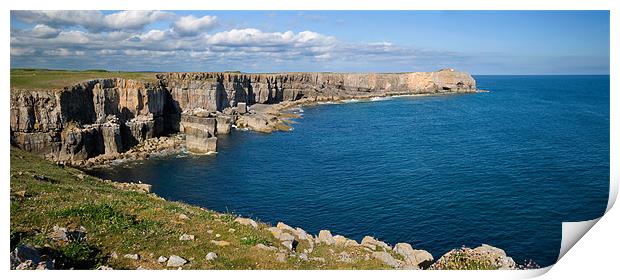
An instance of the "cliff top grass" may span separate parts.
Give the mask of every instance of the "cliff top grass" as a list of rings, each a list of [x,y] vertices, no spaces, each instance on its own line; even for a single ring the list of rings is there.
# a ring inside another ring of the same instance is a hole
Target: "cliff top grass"
[[[27,68],[21,68],[19,69],[11,69],[10,80],[11,88],[32,89],[59,89],[76,84],[80,82],[100,78],[120,78],[131,79],[146,82],[157,82],[156,72],[127,72],[100,70],[86,70],[82,71],[66,70],[33,69]]]
[[[116,269],[166,269],[166,264],[157,262],[159,256],[177,255],[189,261],[182,269],[380,269],[388,267],[376,259],[364,259],[367,252],[358,247],[341,247],[318,245],[308,257],[325,258],[324,262],[312,259],[303,261],[296,257],[287,257],[285,262],[277,262],[276,252],[255,248],[257,243],[284,248],[266,229],[269,225],[262,223],[256,228],[235,222],[233,215],[220,213],[178,202],[166,201],[154,195],[116,189],[112,184],[87,175],[79,170],[50,162],[11,146],[10,185],[10,224],[11,250],[20,245],[29,245],[44,249],[56,258],[56,268],[92,269],[103,265]],[[83,226],[86,230],[86,239],[81,241],[58,241],[50,236],[55,226],[77,229]],[[338,261],[339,255],[346,251],[354,260],[350,263]],[[204,257],[210,252],[215,252],[219,258],[207,262]],[[182,241],[178,238],[184,234],[194,235],[196,240]],[[212,240],[231,242],[229,246],[217,246]],[[124,254],[139,254],[139,260],[125,258]],[[298,246],[298,251],[303,250],[306,244],[302,243]]]

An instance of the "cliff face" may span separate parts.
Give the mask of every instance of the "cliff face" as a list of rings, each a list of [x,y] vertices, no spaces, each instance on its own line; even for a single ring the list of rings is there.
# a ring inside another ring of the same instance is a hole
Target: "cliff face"
[[[178,111],[199,108],[214,111],[220,111],[229,106],[233,107],[240,102],[249,104],[260,103],[278,103],[284,101],[292,101],[304,98],[317,101],[322,100],[338,100],[350,98],[381,96],[390,94],[452,92],[468,92],[475,91],[476,87],[475,80],[467,73],[454,71],[451,68],[434,72],[403,73],[387,74],[355,74],[333,73],[309,73],[263,74],[211,73],[169,73],[157,75],[166,87],[175,101]]]
[[[386,74],[300,73],[266,74],[213,73],[166,73],[157,75],[159,82],[155,84],[147,84],[136,81],[121,79],[96,79],[58,90],[33,90],[11,89],[11,142],[23,149],[60,161],[79,161],[101,155],[113,155],[125,151],[147,139],[169,133],[180,132],[185,133],[195,149],[201,152],[215,151],[216,134],[228,133],[232,124],[242,115],[249,114],[245,106],[257,103],[268,104],[296,101],[328,101],[400,94],[455,92],[475,92],[476,86],[475,81],[469,74],[447,69],[434,72]]]
[[[164,127],[163,112],[166,89],[158,85],[147,85],[135,81],[120,79],[99,79],[82,83],[59,90],[12,90],[10,103],[11,107],[11,142],[23,149],[43,155],[56,160],[80,160],[103,154],[112,154],[121,152],[145,139],[162,134]]]

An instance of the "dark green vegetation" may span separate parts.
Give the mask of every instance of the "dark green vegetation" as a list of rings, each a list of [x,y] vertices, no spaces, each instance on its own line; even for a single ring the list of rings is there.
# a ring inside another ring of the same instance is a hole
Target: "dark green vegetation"
[[[70,86],[80,82],[100,78],[120,78],[131,79],[146,82],[156,82],[156,72],[125,72],[101,70],[96,69],[80,71],[66,70],[29,69],[11,69],[10,84],[12,88],[35,89],[61,89],[67,86]]]
[[[87,175],[76,169],[55,164],[15,148],[11,148],[10,211],[11,251],[20,244],[31,244],[56,259],[56,268],[92,269],[104,265],[117,269],[132,269],[140,267],[154,269],[164,269],[167,265],[156,262],[159,256],[177,255],[189,260],[183,269],[375,269],[388,268],[382,263],[375,259],[364,260],[367,253],[361,247],[352,248],[318,245],[308,257],[324,258],[325,262],[314,260],[301,260],[296,257],[288,257],[285,262],[277,262],[276,252],[255,248],[256,243],[283,248],[266,229],[268,225],[260,223],[257,229],[237,223],[233,214],[223,214],[177,202],[169,202],[152,195],[116,189],[111,184]],[[70,241],[58,241],[51,238],[54,226],[77,229],[83,226],[86,230],[86,238]],[[346,251],[355,261],[349,263],[337,261],[339,254]],[[210,252],[217,253],[218,259],[206,262],[205,255]],[[182,241],[178,238],[184,234],[194,235],[196,240]],[[218,246],[210,240],[229,241],[229,246]],[[124,254],[140,254],[140,260],[124,258]],[[308,248],[308,244],[302,243],[298,245],[298,251]]]

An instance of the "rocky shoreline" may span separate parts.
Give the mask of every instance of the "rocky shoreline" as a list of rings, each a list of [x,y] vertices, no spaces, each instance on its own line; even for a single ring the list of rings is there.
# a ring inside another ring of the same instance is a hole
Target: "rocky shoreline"
[[[300,115],[289,112],[292,108],[319,105],[323,103],[345,103],[349,100],[364,100],[402,95],[429,95],[479,92],[472,77],[465,73],[445,69],[437,72],[396,74],[334,74],[326,73],[259,74],[205,73],[170,73],[158,75],[159,83],[155,85],[120,79],[104,79],[88,81],[65,89],[49,91],[12,89],[11,100],[11,143],[22,149],[63,164],[84,168],[100,167],[115,162],[147,159],[155,155],[173,154],[184,150],[201,154],[217,152],[217,136],[230,133],[234,127],[265,133],[290,130],[289,122]],[[357,255],[342,251],[337,257],[338,261],[349,262],[356,258],[375,259],[392,268],[403,269],[430,269],[459,268],[455,259],[472,258],[494,268],[515,269],[517,265],[503,250],[485,245],[473,249],[463,248],[449,252],[435,262],[431,254],[403,242],[391,246],[370,236],[364,237],[360,242],[323,230],[315,236],[280,222],[274,227],[260,224],[248,218],[236,217],[233,221],[241,225],[268,231],[280,243],[275,245],[259,244],[254,246],[259,250],[274,252],[277,262],[285,262],[291,258],[307,261],[326,262],[319,257],[311,257],[316,246],[327,246],[329,252],[336,253],[336,248],[353,248]],[[12,268],[39,268],[42,264],[30,259],[20,252],[33,252],[32,248],[19,247],[11,255]],[[151,185],[140,183],[121,183],[106,181],[117,189],[149,193]],[[181,267],[189,261],[178,255],[161,256],[157,261],[171,267]],[[231,242],[213,239],[212,243],[219,247],[229,246]],[[215,252],[209,252],[205,258],[213,260],[218,257]],[[138,254],[126,254],[124,258],[139,259]],[[184,235],[186,240],[193,240],[193,235]]]
[[[136,263],[138,269],[169,268],[177,269],[190,268],[192,264],[204,262],[209,263],[216,262],[225,251],[237,246],[233,238],[237,232],[250,232],[255,240],[249,241],[247,235],[240,238],[241,246],[252,246],[245,249],[267,256],[276,264],[287,265],[294,263],[315,265],[317,269],[334,261],[343,265],[353,265],[361,262],[376,263],[386,268],[410,270],[426,269],[430,270],[453,269],[525,269],[530,268],[515,263],[503,250],[484,244],[475,248],[463,248],[451,250],[437,259],[430,253],[406,243],[389,244],[371,236],[366,236],[360,241],[335,234],[328,230],[321,230],[315,235],[308,233],[304,229],[279,222],[274,226],[248,218],[215,212],[202,208],[192,207],[184,210],[175,216],[173,224],[184,223],[195,220],[206,215],[211,222],[221,225],[221,229],[192,230],[186,231],[174,237],[185,244],[197,243],[199,239],[209,244],[211,248],[205,249],[203,260],[191,257],[174,247],[166,248],[175,254],[165,255],[147,254],[143,251],[111,251],[107,257],[112,262]],[[10,258],[11,269],[23,270],[46,269],[65,269],[68,262],[62,254],[53,250],[49,243],[55,243],[65,245],[89,243],[98,228],[73,223],[68,226],[51,220],[53,226],[42,232],[47,240],[44,247],[27,244],[16,245],[11,251]],[[170,202],[150,192],[151,185],[140,183],[121,183],[93,178],[79,171],[71,173],[73,178],[64,179],[83,181],[93,180],[107,184],[123,192],[135,192],[165,204]],[[39,181],[60,183],[56,179],[28,171],[24,172],[11,173],[12,178],[33,178]],[[33,195],[32,190],[18,191],[12,189],[11,194],[12,199],[23,200]],[[273,238],[273,242],[267,239],[255,237],[258,232]],[[95,269],[112,270],[112,266],[99,264]],[[163,209],[161,205],[154,209]],[[105,196],[111,195],[107,190]]]

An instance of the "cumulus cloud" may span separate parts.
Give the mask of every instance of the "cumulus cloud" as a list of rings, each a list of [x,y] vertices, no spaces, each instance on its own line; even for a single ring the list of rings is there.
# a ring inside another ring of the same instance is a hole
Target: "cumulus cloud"
[[[257,29],[249,28],[247,29],[235,29],[217,33],[207,38],[207,43],[212,45],[223,46],[280,46],[288,45],[297,46],[307,46],[324,44],[325,45],[335,42],[335,37],[327,36],[321,34],[309,31],[300,32],[296,34],[292,31],[280,32],[264,32]]]
[[[181,35],[188,36],[192,36],[211,29],[217,25],[217,17],[208,15],[198,18],[197,18],[192,15],[184,16],[179,19],[173,23],[172,27],[174,31]]]
[[[11,14],[18,20],[27,23],[37,23],[59,28],[60,27],[80,26],[92,32],[98,32],[116,30],[138,30],[143,28],[149,24],[160,20],[173,18],[174,14],[168,12],[156,11],[123,11],[105,15],[99,11],[64,10],[65,11],[12,11]]]
[[[44,24],[38,24],[31,29],[31,34],[33,37],[42,38],[52,38],[57,36],[60,32],[60,30],[50,27]]]
[[[13,11],[12,16],[18,21],[31,26],[11,29],[11,64],[23,67],[52,67],[61,68],[76,65],[86,68],[132,69],[153,70],[160,66],[168,70],[207,70],[202,67],[228,69],[270,71],[277,65],[284,67],[295,66],[297,71],[323,70],[338,71],[337,65],[372,65],[377,62],[385,62],[389,65],[432,63],[431,58],[437,61],[441,58],[452,59],[460,54],[420,50],[387,42],[343,42],[332,36],[309,30],[299,32],[289,31],[269,32],[255,28],[241,28],[216,31],[218,19],[214,16],[207,15],[200,17],[190,15],[179,17],[169,12],[151,11],[123,11],[105,15],[98,11]],[[156,28],[145,28],[152,23],[158,23]]]

